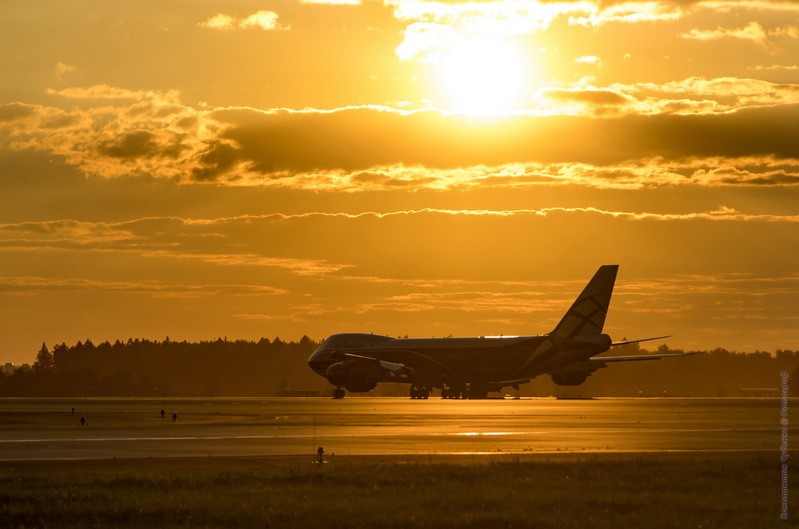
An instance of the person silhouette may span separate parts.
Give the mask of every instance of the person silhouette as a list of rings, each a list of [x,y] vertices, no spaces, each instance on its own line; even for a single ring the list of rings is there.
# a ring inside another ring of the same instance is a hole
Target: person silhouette
[[[86,420],[84,416],[81,416],[80,418],[80,422],[81,426],[85,426],[86,424]]]

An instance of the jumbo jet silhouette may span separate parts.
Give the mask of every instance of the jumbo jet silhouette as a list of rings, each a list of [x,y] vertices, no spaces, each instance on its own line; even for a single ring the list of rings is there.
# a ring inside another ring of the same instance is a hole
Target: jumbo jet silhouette
[[[334,398],[343,398],[346,390],[352,392],[369,392],[380,382],[409,383],[411,398],[427,399],[432,388],[439,388],[443,398],[486,398],[488,391],[500,391],[505,387],[516,387],[538,376],[548,374],[557,385],[579,386],[595,371],[614,362],[649,360],[688,355],[692,353],[653,354],[626,356],[597,356],[615,346],[665,338],[664,336],[616,342],[602,332],[619,265],[605,265],[600,267],[568,311],[552,332],[541,336],[398,339],[373,334],[353,333],[335,334],[324,341],[308,360],[309,367],[335,385]]]

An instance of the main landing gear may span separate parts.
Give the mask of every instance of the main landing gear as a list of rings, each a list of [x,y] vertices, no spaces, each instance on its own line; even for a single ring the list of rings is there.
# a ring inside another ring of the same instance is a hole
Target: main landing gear
[[[455,388],[443,387],[441,394],[442,399],[461,399],[461,391]]]
[[[410,399],[429,399],[429,389],[423,386],[412,385],[410,388]]]

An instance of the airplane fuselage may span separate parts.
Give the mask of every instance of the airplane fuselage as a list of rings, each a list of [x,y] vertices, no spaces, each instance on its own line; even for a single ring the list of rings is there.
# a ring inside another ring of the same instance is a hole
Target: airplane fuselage
[[[355,333],[335,334],[325,340],[309,359],[309,366],[321,376],[325,376],[331,365],[341,360],[344,354],[356,356],[366,355],[377,360],[397,364],[406,364],[411,358],[416,366],[432,361],[445,369],[461,376],[443,377],[443,383],[453,384],[464,379],[467,383],[488,386],[512,385],[546,373],[550,373],[562,366],[571,365],[608,350],[612,341],[605,335],[601,335],[604,339],[590,342],[574,339],[545,336],[494,336],[451,338],[393,338],[379,335]],[[554,341],[557,347],[541,347]]]

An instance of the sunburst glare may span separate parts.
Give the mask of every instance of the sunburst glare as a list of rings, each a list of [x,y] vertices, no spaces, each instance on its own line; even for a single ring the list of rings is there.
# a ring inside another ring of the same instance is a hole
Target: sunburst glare
[[[462,40],[445,56],[439,65],[438,78],[443,104],[447,109],[473,115],[490,115],[516,110],[523,104],[529,77],[527,70],[530,66],[523,53],[510,42],[498,39],[477,38]]]

